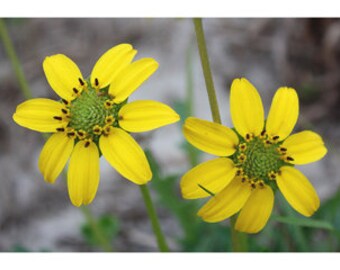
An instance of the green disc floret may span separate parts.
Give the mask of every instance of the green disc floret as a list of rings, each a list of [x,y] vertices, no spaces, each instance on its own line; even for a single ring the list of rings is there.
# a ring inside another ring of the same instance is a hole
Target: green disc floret
[[[81,92],[77,98],[73,100],[69,106],[70,116],[70,121],[68,127],[73,129],[76,131],[85,131],[89,138],[96,140],[98,136],[97,127],[103,127],[108,124],[106,120],[108,117],[115,120],[109,125],[118,126],[118,112],[124,103],[118,104],[113,104],[113,101],[111,106],[107,106],[108,102],[111,98],[108,93],[107,89],[102,89],[99,91],[95,89],[88,83],[86,88]]]
[[[281,154],[278,150],[280,143],[270,142],[265,139],[256,136],[251,139],[247,140],[240,138],[240,143],[237,150],[233,156],[231,157],[234,162],[236,166],[242,169],[242,173],[246,178],[256,182],[262,180],[267,184],[272,185],[272,179],[268,177],[270,173],[278,173],[280,168],[287,163],[283,159]]]

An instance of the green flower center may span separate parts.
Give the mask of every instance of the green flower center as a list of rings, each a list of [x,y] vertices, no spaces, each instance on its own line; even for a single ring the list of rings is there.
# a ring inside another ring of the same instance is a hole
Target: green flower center
[[[119,104],[115,104],[108,93],[108,87],[99,90],[91,86],[89,81],[86,81],[86,85],[80,94],[79,93],[77,98],[70,102],[64,101],[66,107],[62,111],[64,115],[69,118],[69,121],[67,127],[57,131],[61,131],[65,130],[69,136],[76,136],[78,140],[88,139],[98,143],[101,134],[109,133],[110,127],[119,127],[118,120],[118,113],[121,107],[127,103],[125,101]],[[75,93],[77,93],[75,88]]]
[[[265,178],[268,174],[268,173],[272,171],[277,172],[282,165],[283,161],[280,159],[280,155],[277,150],[278,145],[274,144],[266,144],[266,142],[257,137],[256,137],[246,144],[246,148],[243,155],[247,156],[242,165],[245,174],[249,176],[250,178],[261,179]]]
[[[285,165],[291,165],[284,160],[285,154],[280,147],[281,143],[279,143],[274,140],[269,140],[267,135],[263,132],[261,136],[252,136],[249,134],[246,139],[240,137],[240,143],[236,151],[231,158],[239,169],[238,173],[242,178],[243,181],[248,181],[255,188],[257,184],[263,185],[264,184],[270,185],[271,187],[276,188],[275,178],[281,167]]]

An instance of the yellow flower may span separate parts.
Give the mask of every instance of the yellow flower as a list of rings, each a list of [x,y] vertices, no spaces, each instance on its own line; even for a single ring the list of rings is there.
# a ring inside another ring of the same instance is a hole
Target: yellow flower
[[[186,173],[181,180],[181,190],[184,198],[193,199],[213,196],[197,213],[207,222],[218,222],[230,217],[240,211],[234,228],[240,231],[250,233],[257,233],[265,226],[271,214],[274,202],[274,193],[278,188],[288,202],[296,211],[305,216],[310,216],[318,209],[320,202],[317,194],[313,187],[304,175],[293,166],[317,161],[322,158],[327,152],[321,137],[312,131],[303,131],[290,136],[298,117],[299,105],[297,93],[294,89],[285,87],[279,88],[274,96],[267,120],[264,119],[264,111],[261,99],[255,87],[246,78],[234,80],[231,87],[230,102],[231,116],[235,129],[231,129],[219,124],[191,117],[186,120],[183,129],[186,139],[194,146],[203,151],[219,157],[200,164]]]
[[[48,82],[53,90],[61,97],[61,101],[54,101],[49,99],[39,98],[26,101],[18,106],[13,116],[14,121],[22,126],[36,131],[54,133],[47,141],[41,152],[39,160],[39,169],[47,182],[54,183],[70,158],[67,179],[68,189],[71,202],[76,206],[91,203],[95,196],[99,182],[99,158],[102,153],[109,163],[123,176],[134,183],[140,185],[144,184],[151,180],[152,174],[149,164],[143,151],[128,132],[145,132],[178,121],[179,117],[172,109],[163,103],[147,100],[127,102],[127,98],[146,80],[158,69],[158,64],[153,58],[145,58],[132,62],[137,52],[130,44],[121,44],[112,48],[99,58],[95,65],[89,78],[84,80],[81,72],[75,63],[64,55],[60,54],[47,57],[42,64]]]

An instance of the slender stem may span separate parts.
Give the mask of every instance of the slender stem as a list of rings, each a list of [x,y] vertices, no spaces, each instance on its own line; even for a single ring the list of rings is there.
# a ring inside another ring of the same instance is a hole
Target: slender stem
[[[218,105],[214,86],[209,60],[204,34],[204,32],[201,18],[194,18],[193,20],[194,22],[197,41],[203,72],[204,74],[206,87],[210,105],[211,110],[213,119],[215,123],[221,123],[221,120]]]
[[[170,250],[169,249],[164,236],[160,227],[160,225],[158,219],[157,214],[153,205],[148,187],[145,185],[141,185],[140,188],[149,217],[151,221],[152,227],[155,235],[157,239],[157,243],[160,251],[163,252],[167,252]]]
[[[209,60],[204,33],[202,22],[202,18],[194,18],[193,20],[195,28],[196,35],[200,57],[205,80],[206,87],[209,99],[210,107],[214,123],[215,122],[221,124],[221,120],[214,86]],[[247,251],[247,237],[245,234],[237,232],[234,228],[236,217],[232,216],[230,219],[231,227],[231,231],[232,247],[233,251]]]
[[[194,88],[193,73],[192,62],[193,52],[192,48],[193,46],[193,42],[190,42],[190,44],[187,49],[186,56],[186,95],[185,100],[186,116],[190,116],[194,114]],[[199,151],[194,147],[188,143],[186,143],[186,151],[192,167],[196,166],[198,163],[198,155]]]
[[[236,252],[246,252],[248,249],[248,239],[247,234],[243,233],[237,232],[234,228],[236,221],[236,217],[235,215],[230,218],[231,230],[232,248],[233,251]]]
[[[110,240],[104,237],[100,229],[97,224],[97,223],[92,214],[89,208],[85,206],[81,207],[81,210],[84,215],[94,234],[94,235],[102,249],[107,252],[112,252],[113,250],[112,246],[111,245]]]
[[[0,18],[0,36],[5,48],[5,50],[10,60],[15,73],[20,85],[20,88],[25,98],[28,99],[32,98],[32,94],[29,87],[26,79],[24,74],[19,60],[16,53],[12,42],[9,36],[4,20]]]

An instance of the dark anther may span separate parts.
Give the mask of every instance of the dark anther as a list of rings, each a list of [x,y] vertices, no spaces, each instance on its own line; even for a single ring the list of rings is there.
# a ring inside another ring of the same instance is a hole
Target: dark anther
[[[100,131],[99,128],[96,128],[95,127],[94,132],[98,133]]]
[[[99,82],[97,78],[95,78],[95,86],[98,86],[99,84]]]
[[[56,128],[56,130],[62,132],[66,130],[63,128]]]
[[[241,145],[240,148],[242,150],[244,150],[246,146],[245,145]]]
[[[62,117],[58,116],[54,116],[53,118],[57,120],[62,120]]]
[[[256,187],[255,183],[252,183],[251,186],[254,190]]]
[[[111,104],[109,101],[106,101],[106,104],[108,107],[112,105]]]
[[[82,79],[80,78],[78,79],[82,87],[83,85],[84,87],[84,83]]]
[[[294,161],[294,159],[292,157],[288,156],[287,155],[287,160],[290,161]]]
[[[80,92],[75,88],[73,88],[74,93],[77,94]]]
[[[261,136],[264,136],[266,132],[266,130],[264,130],[261,132]]]
[[[250,135],[248,134],[246,134],[246,139],[249,140],[250,139]]]
[[[279,136],[277,135],[273,137],[273,140],[275,140],[279,139]]]
[[[84,137],[84,133],[80,131],[78,131],[78,135],[82,137],[83,135]]]
[[[66,105],[68,105],[69,102],[67,100],[63,99],[62,98],[62,102]]]
[[[91,142],[87,141],[84,146],[85,146],[86,149],[90,144],[90,143]]]
[[[276,176],[275,174],[271,174],[270,176],[273,180],[274,178],[275,180]]]
[[[281,147],[280,146],[280,151],[285,152],[287,151],[287,148]]]
[[[266,140],[266,144],[273,144],[268,140]]]
[[[65,114],[69,113],[68,112],[67,110],[63,108],[63,109],[60,110]]]
[[[259,183],[260,187],[264,187],[264,184],[261,182]]]
[[[76,134],[73,132],[68,132],[67,135],[72,137],[73,136]]]
[[[236,176],[240,176],[241,174],[241,170],[237,170],[236,172]]]
[[[244,178],[243,176],[241,180],[243,184],[246,180],[245,176]]]

